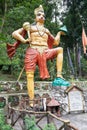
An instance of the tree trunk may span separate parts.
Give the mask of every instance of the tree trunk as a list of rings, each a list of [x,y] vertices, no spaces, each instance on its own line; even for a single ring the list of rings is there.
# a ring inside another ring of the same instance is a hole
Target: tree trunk
[[[5,5],[4,8],[4,15],[2,19],[2,24],[0,29],[0,33],[2,33],[2,31],[5,21],[5,17],[7,10],[7,0],[5,0],[4,5]]]

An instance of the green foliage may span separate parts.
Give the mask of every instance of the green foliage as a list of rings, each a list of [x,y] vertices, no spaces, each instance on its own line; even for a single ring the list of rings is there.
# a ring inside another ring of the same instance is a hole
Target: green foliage
[[[3,88],[1,84],[0,87],[0,92],[3,91]]]
[[[35,117],[34,116],[30,117],[26,115],[24,119],[25,127],[24,129],[27,130],[39,130],[36,125],[35,122]]]
[[[44,128],[43,130],[56,130],[55,125],[54,127],[53,123],[49,123],[51,124],[47,124]]]
[[[0,102],[0,108],[3,108],[5,106],[5,102]]]
[[[8,72],[9,66],[5,65],[3,65],[2,70],[1,68],[2,72]]]
[[[24,122],[25,126],[24,129],[27,130],[39,130],[36,125],[35,121],[35,117],[34,116],[30,117],[27,115],[24,117]],[[49,123],[51,124],[47,124],[43,129],[44,130],[56,130],[55,125],[54,127],[53,123]]]
[[[2,130],[13,130],[10,125],[4,125],[2,128]]]
[[[23,6],[19,6],[21,7],[16,7],[10,10],[7,15],[6,18],[7,16],[7,20],[5,25],[6,31],[6,33],[11,34],[15,29],[23,27],[22,26],[22,25],[24,22],[30,20],[27,18],[29,17],[24,14],[28,14],[28,10],[25,10],[27,9]]]
[[[5,119],[4,113],[1,109],[0,112],[0,130],[13,130],[13,129],[10,125],[6,124]]]
[[[8,57],[7,54],[6,48],[6,44],[5,43],[1,43],[3,44],[0,44],[0,65],[7,65],[11,64],[11,62]]]

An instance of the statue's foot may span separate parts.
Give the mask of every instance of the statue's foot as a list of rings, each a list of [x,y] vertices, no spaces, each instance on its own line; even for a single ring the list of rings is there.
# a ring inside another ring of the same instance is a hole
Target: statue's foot
[[[58,78],[55,78],[52,84],[52,86],[64,86],[69,87],[70,85],[70,83],[66,80],[60,77],[56,77]]]
[[[57,77],[58,78],[64,79],[65,80],[63,76],[58,74]]]
[[[32,108],[34,107],[33,101],[29,101],[29,105],[31,109]]]
[[[33,107],[33,104],[30,104],[30,107]]]
[[[31,109],[32,111],[34,107],[33,104],[29,104],[30,111]]]

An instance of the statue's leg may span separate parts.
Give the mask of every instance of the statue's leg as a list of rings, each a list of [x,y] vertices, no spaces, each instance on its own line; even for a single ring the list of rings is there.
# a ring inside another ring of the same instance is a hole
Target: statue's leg
[[[62,76],[62,72],[63,60],[63,48],[61,47],[59,47],[57,53],[58,51],[57,56],[57,63],[56,61],[57,69],[57,77],[64,78]]]
[[[57,77],[64,78],[62,77],[62,73],[63,59],[63,48],[61,47],[59,47],[57,48],[45,50],[46,59],[48,59],[46,60],[52,59],[56,57],[57,57],[56,65],[57,67]]]
[[[57,69],[57,78],[55,79],[54,80],[52,84],[52,86],[66,86],[66,87],[70,86],[70,83],[63,78],[62,73],[63,59],[63,48],[61,47],[56,48],[57,50],[56,49],[57,54],[56,52],[57,62],[56,61]]]
[[[29,104],[32,108],[33,107],[34,93],[34,71],[28,71],[30,72],[26,72],[27,78],[27,86],[29,98],[30,100]]]

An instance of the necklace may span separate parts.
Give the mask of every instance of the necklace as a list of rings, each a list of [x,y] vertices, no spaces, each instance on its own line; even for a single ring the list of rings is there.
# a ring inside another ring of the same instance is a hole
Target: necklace
[[[36,24],[36,27],[40,36],[42,37],[44,34],[46,29],[44,27],[40,27],[40,29]]]

